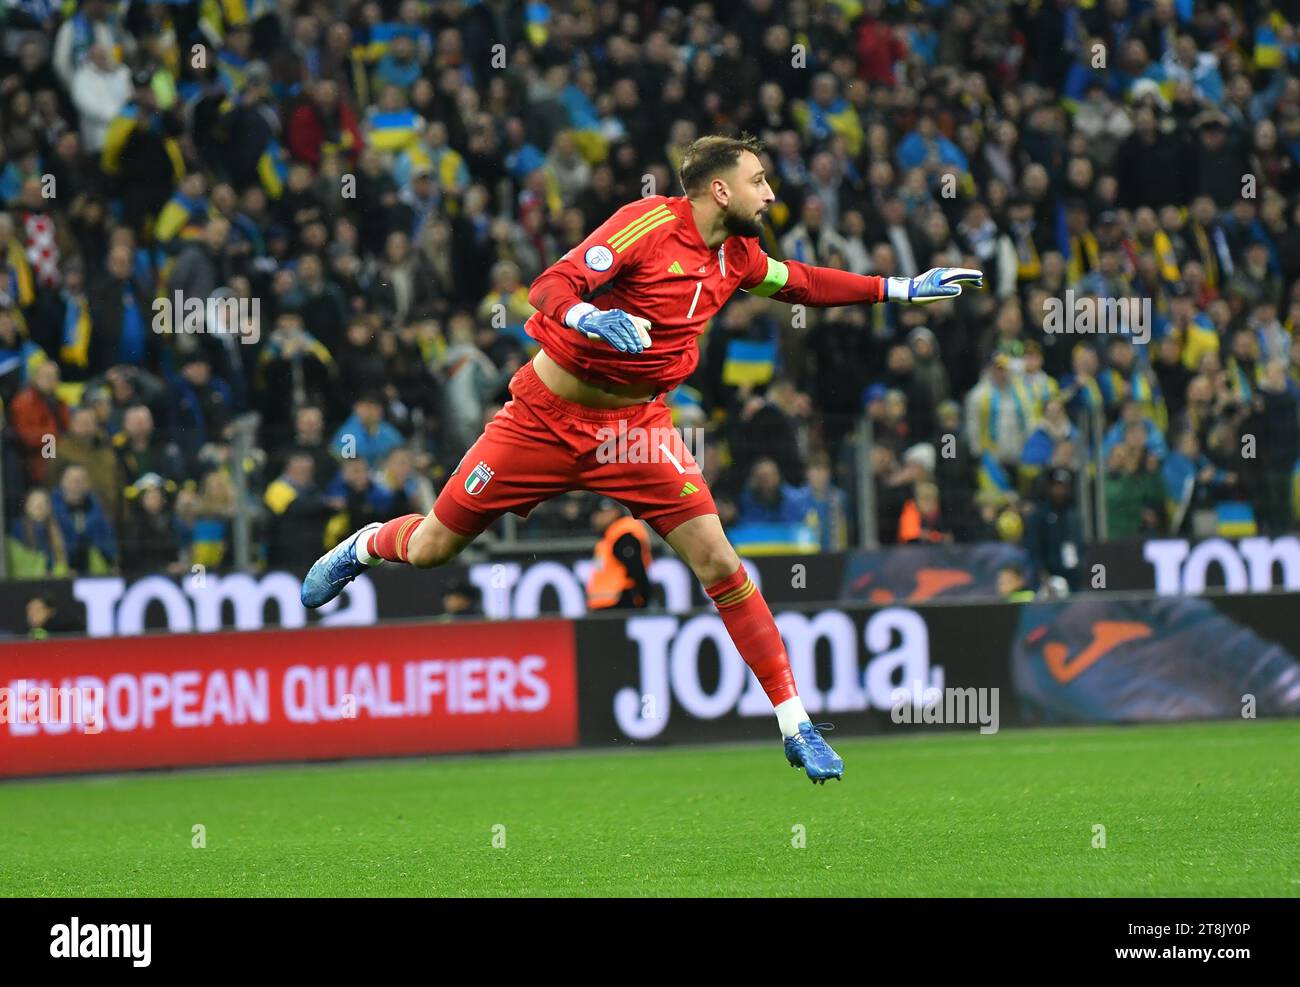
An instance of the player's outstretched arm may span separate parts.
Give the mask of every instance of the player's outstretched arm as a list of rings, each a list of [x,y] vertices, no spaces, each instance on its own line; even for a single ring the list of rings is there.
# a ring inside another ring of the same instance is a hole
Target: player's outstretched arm
[[[886,299],[890,301],[910,302],[923,304],[956,297],[961,294],[963,284],[970,283],[975,287],[982,287],[982,272],[971,269],[941,267],[933,268],[916,278],[894,277],[885,278]]]
[[[890,301],[928,303],[957,297],[966,283],[982,286],[982,271],[961,268],[935,268],[915,278],[866,276],[829,268],[816,267],[796,261],[777,261],[760,252],[755,266],[742,281],[742,286],[751,293],[775,298],[780,301],[824,307]]]

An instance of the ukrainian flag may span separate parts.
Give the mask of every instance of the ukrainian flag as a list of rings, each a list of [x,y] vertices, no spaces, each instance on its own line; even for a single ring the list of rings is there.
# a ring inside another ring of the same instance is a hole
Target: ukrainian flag
[[[120,157],[136,125],[137,108],[134,103],[129,103],[109,124],[101,154],[101,167],[106,174],[115,175],[120,171]]]
[[[423,119],[411,109],[398,111],[384,112],[375,112],[368,116],[368,138],[371,146],[381,151],[395,153],[406,149],[418,144],[421,135]]]
[[[89,349],[91,333],[91,322],[88,304],[84,296],[79,299],[68,299],[65,305],[65,314],[59,359],[64,365],[84,368],[88,365]]]
[[[235,94],[242,90],[246,81],[248,68],[250,60],[239,56],[232,51],[224,50],[217,55],[217,73],[222,84],[228,93]]]
[[[231,26],[250,24],[250,13],[246,0],[198,0],[200,29],[208,29],[220,39],[224,39],[226,33]],[[193,0],[168,0],[174,6],[189,6]],[[261,14],[265,12],[264,5],[254,0]]]
[[[977,471],[977,479],[981,491],[1001,492],[1010,494],[1015,493],[1015,489],[1008,474],[990,451],[986,451],[981,455]]]
[[[551,12],[547,4],[538,2],[527,3],[525,10],[525,33],[530,43],[537,48],[544,47],[549,38],[549,26],[551,18]]]
[[[1217,534],[1226,537],[1244,537],[1257,535],[1258,531],[1252,505],[1248,502],[1223,502],[1216,506]]]
[[[101,166],[106,175],[117,175],[121,169],[121,155],[139,123],[138,116],[138,106],[133,102],[126,105],[121,112],[109,125],[101,155]],[[177,180],[185,175],[185,166],[178,142],[170,136],[164,136],[164,147],[172,163]],[[161,119],[156,117],[151,126],[157,130],[161,129]]]
[[[191,546],[193,563],[209,567],[219,567],[224,560],[226,532],[228,521],[217,517],[206,517],[197,519],[194,526]]]
[[[436,155],[433,163],[443,189],[448,191],[455,192],[467,187],[470,183],[471,177],[469,170],[462,156],[452,148],[444,148]]]
[[[776,365],[776,341],[760,342],[736,339],[728,342],[723,369],[722,383],[727,386],[757,386],[767,384],[774,376]]]
[[[288,171],[283,148],[278,141],[272,139],[258,161],[257,168],[261,183],[268,196],[273,199],[279,199],[283,193]]]
[[[369,35],[366,44],[353,47],[353,54],[369,62],[376,62],[388,53],[395,38],[405,35],[411,37],[419,44],[431,40],[427,31],[414,25],[392,22],[374,24],[369,30]]]
[[[665,402],[670,409],[673,423],[676,426],[682,413],[693,414],[697,411],[702,418],[702,395],[697,389],[684,385],[679,385],[666,395]]]
[[[264,496],[264,503],[277,516],[283,514],[298,496],[297,489],[284,480],[278,479],[267,486]]]
[[[24,248],[18,238],[14,237],[7,246],[6,262],[8,277],[7,293],[18,309],[29,307],[35,300],[35,291],[33,274]]]
[[[191,240],[196,238],[209,217],[209,209],[206,200],[193,198],[177,193],[164,205],[157,218],[154,231],[155,240],[161,243],[168,243],[176,237],[186,240]]]
[[[1267,20],[1262,21],[1256,26],[1254,41],[1254,58],[1255,68],[1261,70],[1281,68],[1286,60],[1277,29],[1284,25],[1285,21],[1280,12],[1274,11]]]
[[[1186,456],[1176,453],[1167,457],[1161,467],[1161,473],[1166,499],[1166,507],[1170,518],[1176,518],[1185,502],[1189,502],[1195,483],[1195,466]]]
[[[463,158],[453,149],[441,149],[435,154],[422,144],[416,144],[401,152],[394,161],[393,176],[398,185],[404,187],[410,182],[412,174],[417,167],[431,167],[440,186],[445,192],[456,193],[469,186],[471,176]]]
[[[734,526],[728,530],[729,540],[742,556],[756,556],[815,553],[820,552],[820,539],[816,528],[810,525],[784,522],[751,522]]]

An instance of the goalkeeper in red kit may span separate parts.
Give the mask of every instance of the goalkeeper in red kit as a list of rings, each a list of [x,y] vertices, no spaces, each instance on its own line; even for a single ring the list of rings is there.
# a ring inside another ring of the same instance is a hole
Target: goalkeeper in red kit
[[[816,782],[843,775],[843,762],[823,739],[801,704],[782,640],[769,608],[724,533],[710,490],[672,419],[663,396],[690,376],[699,360],[698,335],[737,290],[811,306],[937,301],[958,296],[964,283],[982,284],[979,270],[936,268],[916,278],[883,278],[771,259],[758,244],[762,221],[774,199],[754,139],[709,136],[690,145],[680,167],[683,197],[650,196],[626,205],[535,280],[528,298],[537,311],[525,327],[541,348],[510,380],[511,399],[491,421],[449,478],[428,516],[410,515],[362,527],[317,561],[303,581],[302,602],[313,609],[331,600],[365,568],[387,562],[429,567],[447,563],[507,510],[525,517],[538,503],[568,490],[585,489],[618,500],[661,535],[698,577],[713,601],[737,650],[761,683],[773,705],[789,762]],[[621,449],[649,450],[624,462],[607,454],[613,434],[628,436]]]

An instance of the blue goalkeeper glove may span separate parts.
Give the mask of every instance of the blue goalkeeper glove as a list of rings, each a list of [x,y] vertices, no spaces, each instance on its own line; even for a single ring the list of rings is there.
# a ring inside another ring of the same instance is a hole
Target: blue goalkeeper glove
[[[618,351],[636,354],[650,347],[649,322],[618,309],[603,311],[593,307],[581,312],[571,311],[566,317],[566,322],[592,339],[602,340]]]
[[[910,302],[924,304],[960,296],[963,282],[970,282],[976,287],[982,287],[982,272],[970,269],[941,267],[932,269],[915,278],[895,277],[886,277],[886,299],[890,301]]]

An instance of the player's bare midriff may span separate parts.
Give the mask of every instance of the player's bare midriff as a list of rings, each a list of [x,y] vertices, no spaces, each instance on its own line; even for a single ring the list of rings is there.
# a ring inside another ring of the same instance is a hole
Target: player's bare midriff
[[[657,392],[652,384],[636,384],[600,386],[576,376],[561,366],[543,350],[540,350],[531,362],[538,377],[546,387],[560,398],[590,407],[603,409],[625,407],[651,400]]]

